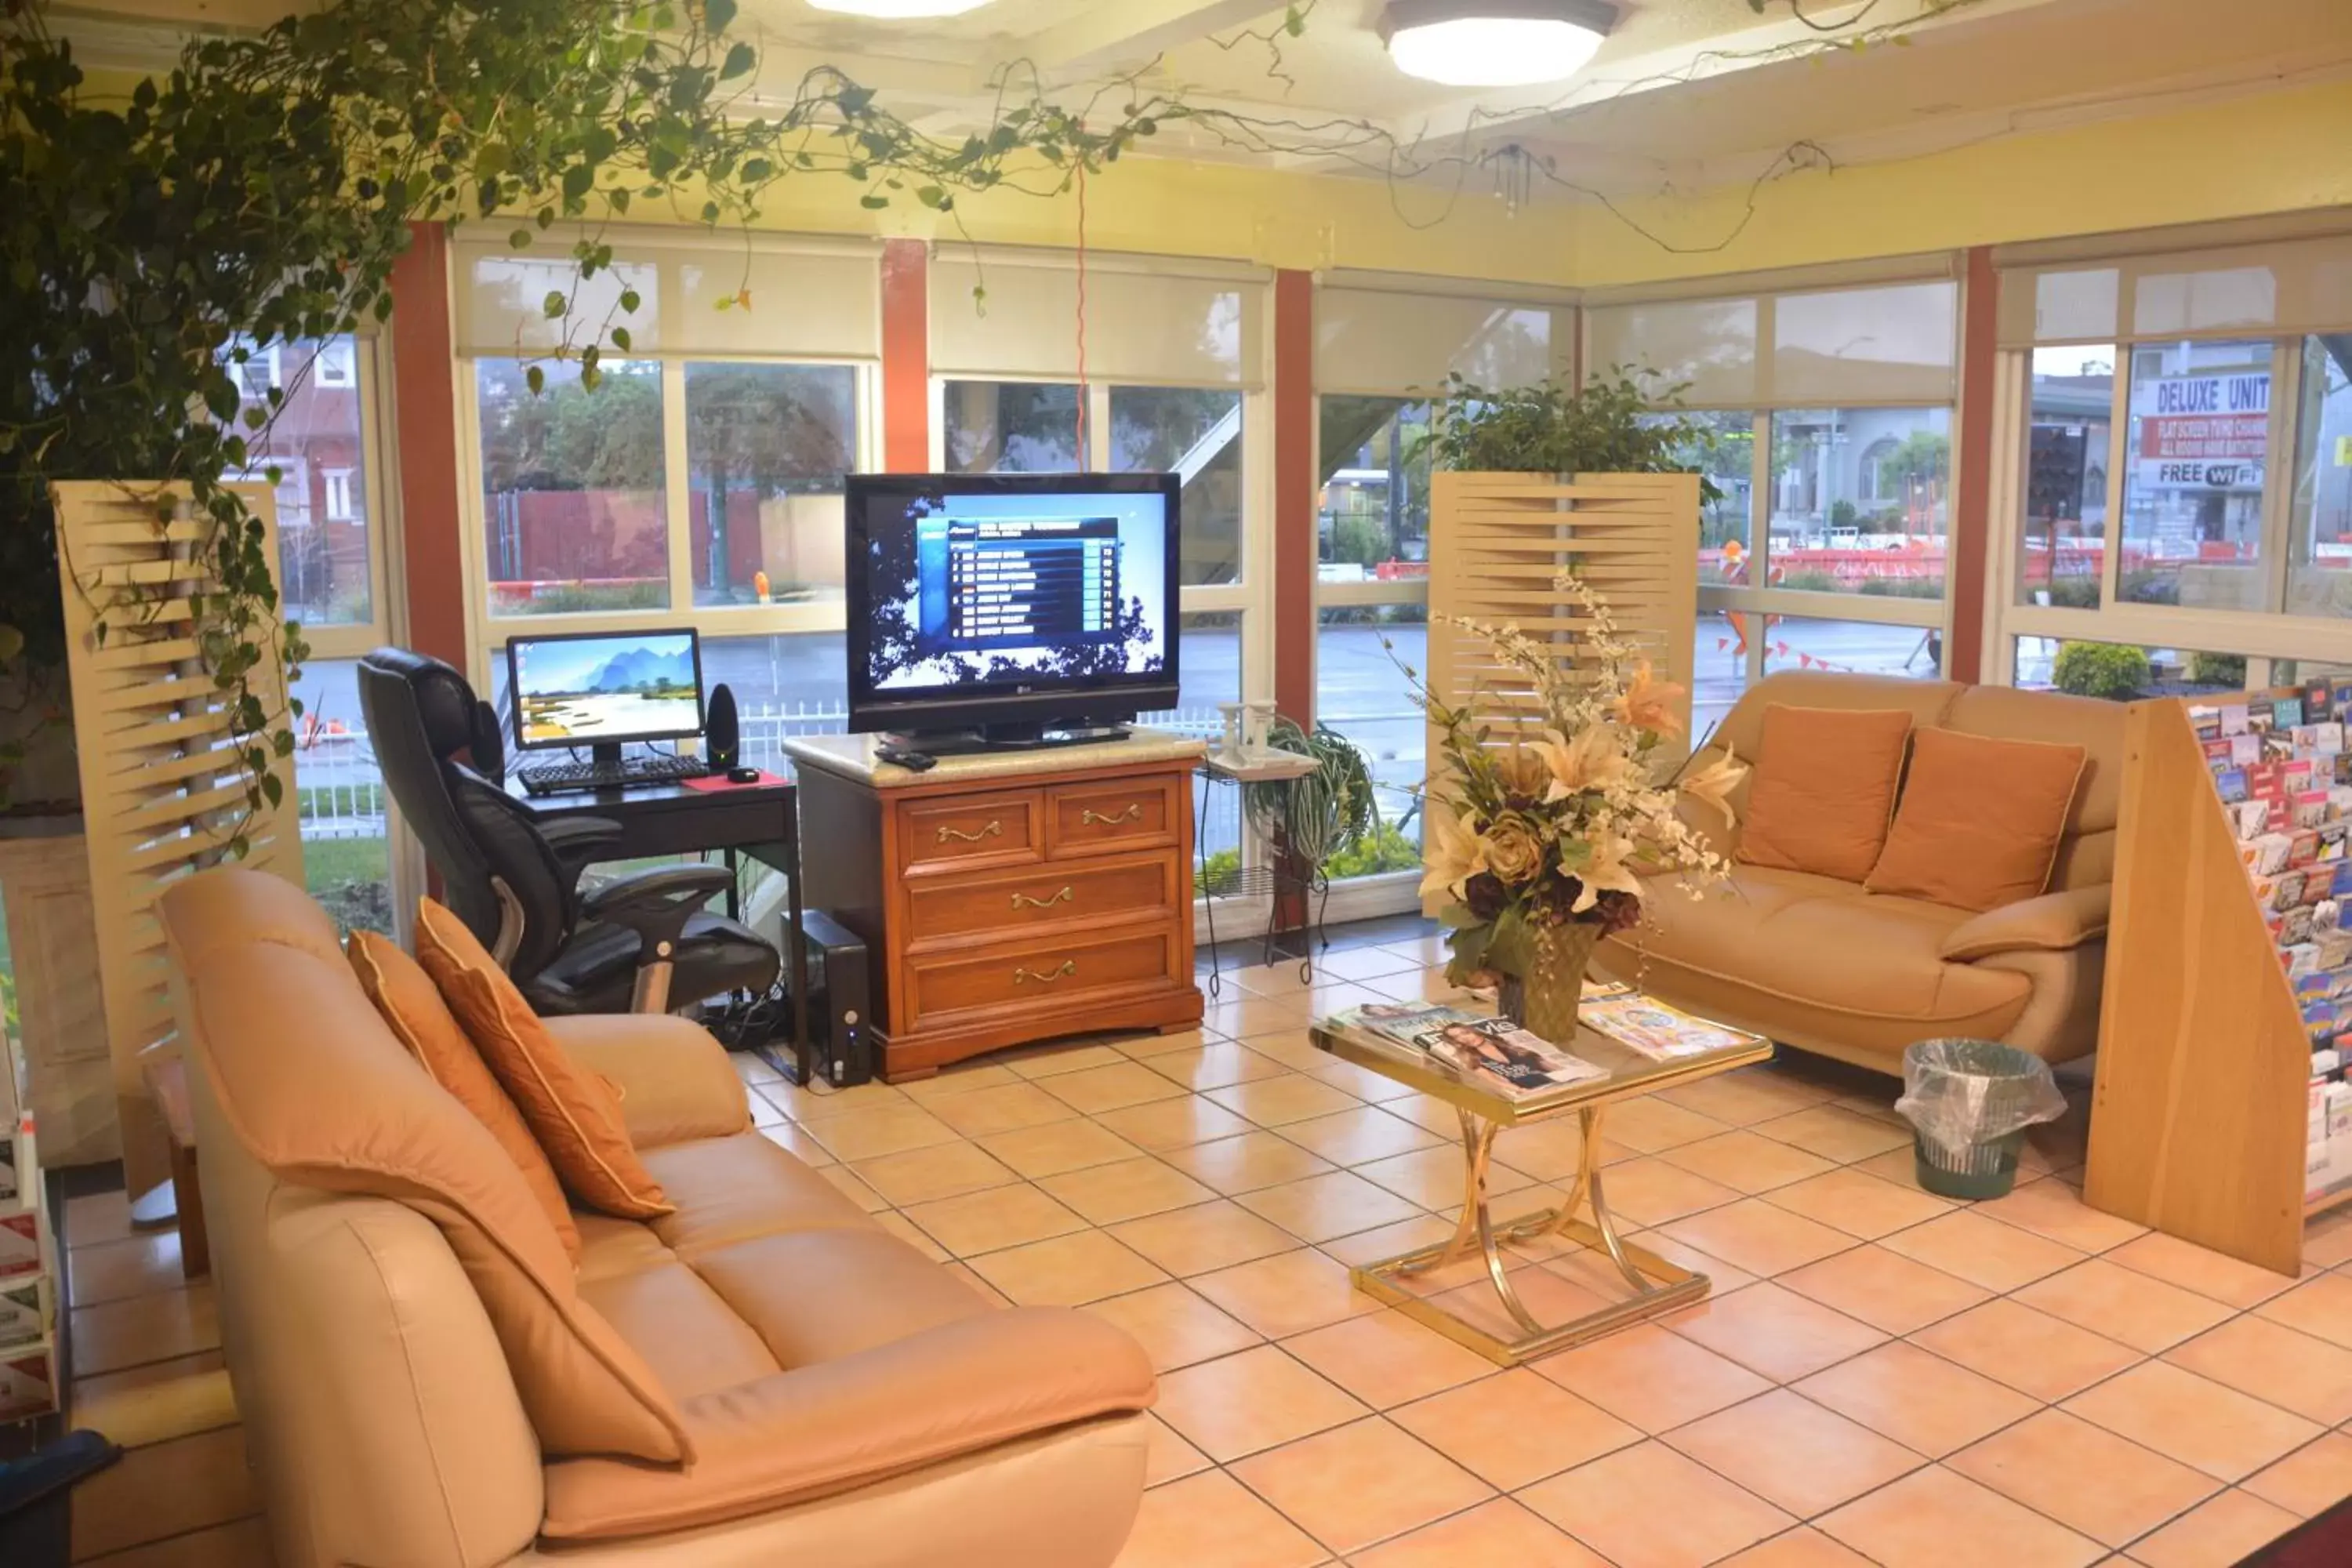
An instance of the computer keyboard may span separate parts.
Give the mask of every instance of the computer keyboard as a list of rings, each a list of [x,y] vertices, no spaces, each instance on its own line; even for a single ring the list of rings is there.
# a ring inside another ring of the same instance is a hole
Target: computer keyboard
[[[539,764],[517,770],[525,790],[533,795],[591,791],[640,784],[663,784],[706,776],[710,770],[701,759],[666,754],[651,754],[624,758],[616,762],[568,762]]]

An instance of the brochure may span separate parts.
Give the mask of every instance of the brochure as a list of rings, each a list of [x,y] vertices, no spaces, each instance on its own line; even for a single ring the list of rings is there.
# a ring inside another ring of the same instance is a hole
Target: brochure
[[[1500,1017],[1476,1016],[1441,1005],[1375,1004],[1343,1012],[1334,1021],[1344,1026],[1355,1026],[1432,1057],[1460,1074],[1517,1099],[1570,1083],[1608,1077],[1606,1069],[1581,1058]]]
[[[1706,1054],[1749,1044],[1753,1036],[1686,1014],[1639,993],[1622,989],[1615,994],[1585,999],[1579,1016],[1583,1025],[1612,1037],[1653,1059],[1666,1060]]]

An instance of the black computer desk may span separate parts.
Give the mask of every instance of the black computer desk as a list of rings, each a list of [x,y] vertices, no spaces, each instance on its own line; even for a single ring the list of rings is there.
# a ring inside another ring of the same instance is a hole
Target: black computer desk
[[[731,869],[743,854],[782,873],[787,882],[788,910],[785,928],[792,1025],[792,1058],[797,1081],[805,1087],[811,1080],[812,1046],[808,1024],[806,942],[803,929],[796,785],[791,781],[697,790],[679,784],[648,784],[616,789],[533,795],[509,775],[507,793],[541,823],[590,816],[618,824],[622,837],[608,857],[616,859],[723,852]],[[727,901],[730,917],[740,917],[739,893],[730,883]]]

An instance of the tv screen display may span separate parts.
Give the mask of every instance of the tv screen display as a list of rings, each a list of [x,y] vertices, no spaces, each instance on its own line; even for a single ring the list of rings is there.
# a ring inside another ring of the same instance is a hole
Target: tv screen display
[[[1049,476],[864,476],[852,479],[849,497],[852,728],[864,713],[892,728],[1128,717],[1141,707],[1171,705],[1175,677],[1174,563],[1178,526],[1176,479],[1163,475]]]
[[[556,747],[678,738],[699,733],[703,726],[698,639],[689,629],[618,635],[579,635],[511,638],[508,646],[518,741],[523,747]]]

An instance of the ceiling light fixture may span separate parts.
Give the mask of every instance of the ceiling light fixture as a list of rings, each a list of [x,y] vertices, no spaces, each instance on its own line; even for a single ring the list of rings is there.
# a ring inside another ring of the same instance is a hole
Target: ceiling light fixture
[[[1572,75],[1589,62],[1617,18],[1616,8],[1605,0],[1391,0],[1378,27],[1396,66],[1409,75],[1451,86],[1472,87],[1521,86],[1556,81]]]
[[[976,9],[990,0],[807,0],[808,5],[816,10],[877,19],[919,19],[956,16]]]

